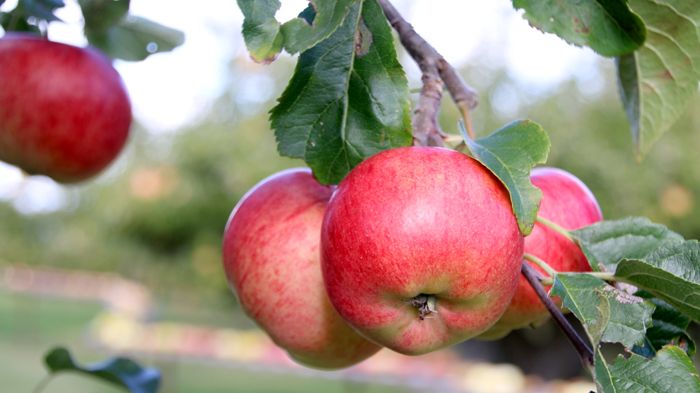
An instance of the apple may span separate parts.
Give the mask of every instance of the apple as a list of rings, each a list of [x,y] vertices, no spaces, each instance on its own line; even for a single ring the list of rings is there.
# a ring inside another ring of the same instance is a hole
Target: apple
[[[523,252],[523,239],[515,219],[507,191],[496,177],[479,162],[457,151],[434,147],[407,147],[387,150],[374,155],[354,168],[340,184],[328,206],[321,231],[321,248],[323,275],[330,300],[342,317],[364,336],[399,353],[411,355],[423,354],[476,336],[492,326],[506,309],[516,289]]]
[[[321,273],[319,244],[322,219],[334,187],[319,185],[308,169],[299,168],[280,172],[260,182],[244,196],[233,210],[226,226],[223,242],[223,259],[226,275],[243,309],[272,339],[277,345],[285,349],[294,360],[308,366],[325,369],[343,368],[362,361],[377,352],[381,348],[357,334],[335,311],[326,294]]]
[[[541,167],[533,170],[531,174],[532,183],[542,191],[543,196],[538,214],[568,230],[575,230],[602,220],[602,212],[593,194],[584,183],[572,174],[561,169],[548,167]],[[562,235],[537,222],[531,233],[525,238],[524,251],[546,261],[555,270],[565,272],[583,272],[591,270],[588,261],[577,245]],[[490,330],[480,337],[484,339],[496,339],[505,336],[512,330],[540,324],[549,318],[548,312],[525,278],[521,276],[517,291],[510,305],[502,317]],[[533,265],[544,276],[549,276],[540,268]]]
[[[127,139],[132,118],[130,102],[120,76],[105,56],[90,48],[80,48],[50,41],[34,35],[15,33],[9,33],[0,39],[0,160],[17,166],[30,174],[42,174],[61,182],[76,182],[92,177],[109,165],[121,151]]]

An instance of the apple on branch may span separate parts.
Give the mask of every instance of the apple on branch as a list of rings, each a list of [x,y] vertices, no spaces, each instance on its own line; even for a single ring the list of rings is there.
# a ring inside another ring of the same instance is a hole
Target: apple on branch
[[[404,147],[380,152],[355,167],[341,183],[330,202],[324,219],[321,241],[323,274],[329,296],[340,315],[364,336],[397,352],[414,355],[430,352],[476,336],[489,328],[501,317],[516,290],[523,252],[523,239],[515,219],[507,191],[496,177],[480,163],[460,152],[437,147]]]
[[[226,226],[223,243],[223,258],[226,275],[245,312],[265,330],[276,344],[285,349],[294,360],[311,367],[329,369],[348,367],[365,359],[377,352],[381,348],[357,334],[335,311],[326,294],[321,273],[319,248],[322,219],[334,187],[319,185],[308,169],[293,169],[278,173],[260,182],[243,197],[234,209]]]
[[[593,194],[585,184],[571,173],[558,168],[540,167],[531,172],[531,182],[542,191],[543,195],[538,215],[568,230],[575,230],[602,220],[602,212]],[[589,263],[580,249],[571,239],[538,222],[531,233],[525,239],[524,252],[535,256],[549,264],[555,271],[566,272],[585,272],[591,270]],[[551,316],[525,278],[521,277],[517,291],[509,307],[499,321],[488,331],[478,338],[485,339],[497,339],[506,335],[512,330],[541,324]],[[546,276],[546,272],[537,266],[533,267]]]

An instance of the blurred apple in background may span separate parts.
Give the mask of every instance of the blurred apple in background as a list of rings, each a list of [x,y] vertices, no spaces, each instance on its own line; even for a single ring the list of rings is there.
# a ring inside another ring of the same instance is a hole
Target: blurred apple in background
[[[129,98],[119,75],[105,56],[91,48],[81,48],[49,41],[41,37],[28,34],[9,33],[0,39],[0,160],[18,166],[28,173],[46,175],[57,181],[66,183],[82,181],[96,175],[111,163],[121,151],[128,137],[132,116]]]

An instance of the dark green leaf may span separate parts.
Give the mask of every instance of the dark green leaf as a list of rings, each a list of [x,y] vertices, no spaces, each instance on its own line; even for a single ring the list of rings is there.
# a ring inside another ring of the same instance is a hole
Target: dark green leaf
[[[635,295],[648,299],[656,306],[652,316],[653,322],[653,326],[647,329],[645,341],[643,345],[635,346],[634,352],[645,357],[652,357],[663,347],[670,344],[678,346],[685,350],[689,356],[693,356],[696,350],[695,344],[687,331],[690,322],[689,318],[666,302],[657,298],[652,297],[650,293],[644,291],[640,291]]]
[[[63,0],[19,0],[17,9],[22,10],[24,17],[33,17],[50,22],[60,20],[54,15],[54,11],[58,8],[66,6]]]
[[[529,120],[513,122],[486,137],[473,140],[462,130],[464,138],[473,156],[495,174],[508,189],[514,212],[521,232],[526,235],[532,231],[541,199],[543,193],[530,182],[530,171],[537,164],[546,162],[550,147],[550,142],[546,133],[541,126]]]
[[[127,15],[130,4],[130,0],[78,0],[85,22],[85,29],[95,31],[104,31],[116,24]]]
[[[695,240],[678,243],[667,244],[661,246],[641,259],[624,259],[619,263],[615,272],[616,277],[628,283],[645,290],[666,301],[686,314],[696,321],[700,321],[700,243]]]
[[[284,39],[280,29],[280,24],[275,18],[275,14],[282,4],[278,0],[237,0],[239,6],[245,17],[242,31],[245,42],[252,59],[256,61],[265,63],[273,61],[281,51]]]
[[[649,359],[632,353],[629,358],[619,357],[611,364],[607,363],[600,352],[596,351],[594,375],[600,393],[700,393],[700,379],[692,361],[682,349],[674,346],[667,346],[657,353],[654,358]]]
[[[592,342],[597,346],[597,342],[621,343],[626,347],[631,348],[636,344],[642,344],[644,340],[646,329],[651,326],[651,318],[654,308],[653,304],[641,298],[629,294],[616,288],[597,278],[587,274],[560,273],[556,275],[550,294],[561,297],[564,306],[572,312],[583,325]]]
[[[284,37],[284,46],[287,51],[292,54],[304,51],[315,46],[327,38],[340,27],[346,17],[352,9],[361,7],[362,0],[311,0],[309,8],[315,12],[315,16],[312,23],[301,17],[290,20],[282,25],[281,30]],[[379,10],[377,16],[383,16],[383,12]]]
[[[629,4],[632,10],[642,17],[647,27],[647,38],[643,46],[634,53],[619,57],[617,64],[621,97],[629,120],[638,158],[648,152],[653,144],[672,126],[684,111],[697,89],[700,72],[700,8],[696,2],[683,0],[630,0]]]
[[[155,393],[158,389],[160,382],[160,372],[152,368],[145,368],[130,359],[119,357],[95,364],[84,366],[77,364],[73,359],[70,353],[64,348],[55,348],[48,353],[45,357],[45,363],[52,373],[67,371],[83,373],[128,389],[132,393]]]
[[[41,34],[40,29],[36,25],[28,23],[26,18],[18,8],[16,8],[10,12],[4,13],[0,13],[0,26],[6,31],[23,32],[27,32],[37,34]]]
[[[134,61],[142,60],[154,53],[170,51],[184,42],[184,35],[181,31],[164,26],[144,18],[131,15],[128,15],[117,24],[103,32],[99,32],[86,30],[87,37],[91,44],[105,52],[108,56],[125,60]]]
[[[572,234],[586,256],[593,269],[598,270],[614,271],[619,261],[624,258],[631,259],[642,258],[662,244],[684,241],[681,236],[662,225],[654,223],[644,217],[630,217],[625,219],[604,221],[573,231]]]
[[[644,43],[646,34],[644,24],[638,16],[632,13],[624,0],[602,0],[590,1],[568,0],[513,0],[514,8],[526,10],[524,17],[534,26],[545,32],[554,33],[571,44],[591,47],[595,51],[604,56],[617,56],[632,52]]]
[[[376,1],[368,0],[362,3],[354,3],[342,26],[323,42],[301,54],[292,79],[279,100],[279,104],[271,111],[271,120],[278,144],[278,150],[282,155],[305,159],[319,181],[326,184],[339,182],[349,170],[366,158],[382,150],[412,144],[408,89],[406,77],[396,57],[391,31]]]

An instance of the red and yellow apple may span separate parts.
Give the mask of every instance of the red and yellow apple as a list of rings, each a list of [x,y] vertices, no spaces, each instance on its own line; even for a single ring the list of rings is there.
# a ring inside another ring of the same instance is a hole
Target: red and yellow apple
[[[43,174],[61,182],[76,182],[92,177],[109,165],[121,151],[127,139],[132,118],[130,103],[121,79],[107,58],[93,49],[76,47],[50,41],[33,35],[14,33],[9,33],[0,39],[0,160],[18,166],[30,174]]]
[[[413,355],[426,353],[476,336],[492,326],[506,309],[517,287],[523,248],[523,240],[511,207],[508,193],[496,177],[474,159],[453,150],[430,147],[408,147],[387,150],[372,156],[354,168],[340,184],[328,206],[322,227],[321,248],[323,275],[330,300],[343,318],[368,339],[401,353]]]
[[[368,358],[381,348],[357,334],[335,311],[326,294],[321,273],[319,245],[322,219],[333,188],[319,184],[308,169],[293,169],[278,173],[260,182],[242,198],[233,211],[226,226],[223,242],[223,258],[226,275],[243,309],[261,328],[265,330],[276,344],[285,349],[293,359],[308,366],[326,369],[347,367]]]
[[[542,199],[538,215],[568,230],[575,230],[602,220],[602,212],[593,194],[583,182],[570,173],[560,169],[547,167],[533,169],[531,176],[532,183],[542,191]],[[563,272],[583,272],[591,270],[588,262],[578,246],[561,234],[537,222],[532,232],[525,239],[524,251],[545,261],[555,270]],[[548,312],[525,278],[521,276],[518,289],[509,307],[499,321],[488,331],[479,337],[485,339],[497,339],[506,335],[512,330],[540,324],[549,318]],[[540,267],[532,266],[546,277],[547,275]]]

